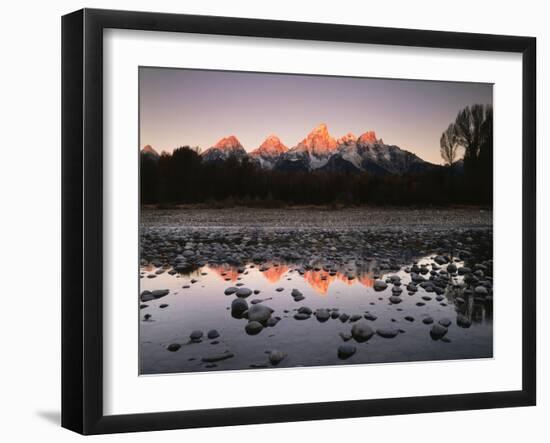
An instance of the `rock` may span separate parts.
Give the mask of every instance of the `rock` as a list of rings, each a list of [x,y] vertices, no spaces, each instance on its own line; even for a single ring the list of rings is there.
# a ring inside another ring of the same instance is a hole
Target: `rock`
[[[399,333],[399,329],[385,328],[381,328],[376,330],[377,335],[378,335],[384,338],[392,338],[396,337]]]
[[[425,306],[425,302],[418,302],[417,301],[416,306],[420,307]]]
[[[147,302],[155,299],[151,291],[146,290],[141,293],[140,298],[142,302]]]
[[[356,347],[350,344],[343,344],[338,347],[338,357],[341,359],[347,359],[354,355],[356,352]]]
[[[159,308],[163,309],[169,306],[168,304],[164,303],[162,304],[161,305],[160,303]]]
[[[231,310],[232,314],[239,316],[247,310],[248,310],[248,303],[243,299],[239,298],[232,300],[231,306]]]
[[[480,296],[484,296],[488,295],[488,291],[486,287],[479,285],[481,286],[476,286],[474,290],[475,295]]]
[[[458,273],[459,275],[463,275],[468,274],[472,272],[471,268],[467,267],[460,267],[462,268],[458,268]]]
[[[234,353],[227,351],[221,354],[216,354],[204,357],[201,360],[204,362],[211,363],[220,361],[228,359],[234,357]]]
[[[310,314],[302,313],[297,312],[293,317],[297,320],[305,320],[310,318]]]
[[[239,297],[245,298],[251,295],[252,294],[252,290],[248,288],[244,287],[240,287],[236,290],[235,294]]]
[[[355,322],[361,319],[362,317],[363,319],[363,316],[358,314],[355,314],[351,316],[349,320],[351,322]]]
[[[352,326],[351,333],[354,339],[358,342],[364,342],[370,339],[374,333],[368,324],[364,321],[358,321]]]
[[[404,318],[405,320],[410,322],[414,322],[414,318],[411,316],[405,316]]]
[[[302,307],[298,308],[298,311],[296,312],[305,314],[310,315],[312,314],[312,310],[309,307],[305,306],[301,306]]]
[[[280,320],[280,318],[278,317],[271,317],[267,320],[266,325],[266,326],[270,327],[274,327]]]
[[[151,314],[145,314],[144,316],[144,320],[148,320],[152,317]]]
[[[245,326],[245,330],[247,334],[251,335],[255,335],[259,333],[263,328],[262,324],[256,321],[251,321]]]
[[[437,323],[435,325],[434,323],[430,331],[430,335],[433,340],[437,340],[440,339],[445,336],[449,329]]]
[[[297,302],[304,300],[306,298],[302,295],[294,297],[294,301]]]
[[[422,300],[426,301],[430,301],[433,299],[429,296],[422,296],[422,298],[421,296]]]
[[[331,313],[331,317],[332,319],[336,319],[339,318],[340,314],[341,313],[337,310],[332,310]]]
[[[439,324],[447,328],[452,324],[451,320],[448,318],[444,318],[438,321]]]
[[[177,343],[173,343],[169,345],[168,344],[167,350],[171,352],[175,352],[179,350],[181,347],[181,345]]]
[[[398,304],[402,302],[402,299],[400,297],[396,296],[391,296],[389,299],[389,301],[393,304]]]
[[[368,312],[364,314],[365,319],[372,321],[375,321],[377,318],[377,316],[371,313]]]
[[[153,297],[156,299],[163,297],[169,294],[169,289],[163,289],[159,290],[153,290],[152,293]]]
[[[434,319],[432,317],[428,316],[429,317],[426,317],[421,321],[425,324],[430,325],[428,324],[432,324],[434,323]]]
[[[278,350],[272,350],[269,354],[269,359],[272,365],[277,365],[285,358],[286,354]]]
[[[211,330],[209,330],[207,334],[208,339],[214,339],[220,336],[219,332],[217,330],[213,329]]]
[[[330,317],[330,313],[327,309],[321,308],[316,310],[315,315],[318,321],[323,322],[327,321]]]
[[[457,325],[462,328],[468,328],[471,326],[471,322],[468,318],[461,314],[457,314],[456,321]]]
[[[392,289],[392,294],[396,296],[400,295],[403,291],[403,289],[402,288],[398,286],[394,286]]]
[[[442,265],[448,262],[448,259],[445,257],[439,255],[435,257],[434,260],[438,265]]]
[[[339,332],[339,336],[341,337],[343,341],[349,341],[352,337],[352,335],[348,333],[343,332]]]
[[[387,283],[381,280],[377,280],[374,282],[373,289],[376,291],[381,291],[385,290],[388,286]]]
[[[260,323],[265,322],[270,318],[273,311],[272,309],[266,306],[261,304],[251,306],[248,310],[248,318],[251,322],[255,321]]]
[[[230,295],[236,293],[238,289],[237,287],[230,287],[226,289],[225,288],[224,294],[226,295]]]
[[[277,293],[278,292],[280,292],[284,291],[284,288],[283,287],[280,287],[276,288]]]
[[[296,289],[292,289],[291,293],[292,297],[303,297],[303,295],[300,291]]]
[[[456,264],[452,263],[451,263],[446,267],[447,272],[452,274],[456,272],[457,272],[457,268]]]
[[[349,315],[345,313],[341,313],[343,314],[340,314],[339,318],[342,323],[344,323],[348,321],[349,317]]]
[[[203,335],[203,332],[199,330],[194,330],[190,335],[190,339],[193,341],[197,341],[201,339]]]

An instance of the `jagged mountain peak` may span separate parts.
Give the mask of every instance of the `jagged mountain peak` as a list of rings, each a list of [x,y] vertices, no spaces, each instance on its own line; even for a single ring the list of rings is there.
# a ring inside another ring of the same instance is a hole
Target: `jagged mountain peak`
[[[272,156],[279,155],[288,151],[288,148],[281,141],[278,136],[272,134],[267,137],[257,149],[253,150],[250,154],[254,156],[255,155],[263,155]]]
[[[358,138],[357,142],[363,144],[372,144],[377,143],[381,144],[382,140],[377,139],[375,131],[370,130],[364,133]]]
[[[230,135],[219,140],[216,144],[205,151],[201,155],[205,161],[217,162],[224,161],[232,157],[241,160],[247,156],[247,154],[239,140],[234,135]]]
[[[226,151],[228,150],[243,149],[242,145],[236,136],[232,135],[228,136],[221,139],[213,146],[213,148]]]
[[[337,141],[329,134],[327,125],[325,123],[321,123],[313,129],[294,149],[298,151],[305,151],[318,156],[324,156],[328,155],[337,148]]]
[[[341,137],[337,139],[337,144],[340,145],[349,145],[353,144],[357,142],[357,138],[354,134],[350,132]]]

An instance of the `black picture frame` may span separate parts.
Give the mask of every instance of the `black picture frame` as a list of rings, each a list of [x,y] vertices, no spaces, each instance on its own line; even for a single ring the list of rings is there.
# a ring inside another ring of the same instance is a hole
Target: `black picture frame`
[[[524,406],[535,405],[536,397],[536,38],[526,37],[417,30],[207,16],[83,9],[64,16],[62,20],[62,426],[83,434],[95,434],[310,420]],[[307,40],[508,52],[522,54],[523,77],[522,120],[523,197],[522,268],[522,389],[514,391],[314,403],[118,415],[103,415],[103,301],[102,297],[103,239],[103,183],[103,150],[102,146],[103,128],[103,30],[108,28]]]

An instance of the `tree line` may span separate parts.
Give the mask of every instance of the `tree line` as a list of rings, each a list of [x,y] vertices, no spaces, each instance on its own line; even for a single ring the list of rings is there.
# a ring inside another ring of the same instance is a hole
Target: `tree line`
[[[455,120],[442,134],[440,144],[442,157],[447,165],[433,168],[421,173],[399,175],[321,171],[303,172],[287,172],[264,170],[246,158],[242,161],[231,158],[221,163],[203,162],[198,150],[186,146],[175,149],[171,154],[163,153],[159,158],[146,154],[140,155],[140,195],[142,204],[168,205],[179,204],[201,204],[215,206],[229,206],[238,205],[268,207],[280,207],[290,205],[411,205],[422,206],[435,205],[440,206],[461,204],[492,205],[492,110],[490,106],[474,105],[460,111]],[[463,160],[457,161],[463,150]]]

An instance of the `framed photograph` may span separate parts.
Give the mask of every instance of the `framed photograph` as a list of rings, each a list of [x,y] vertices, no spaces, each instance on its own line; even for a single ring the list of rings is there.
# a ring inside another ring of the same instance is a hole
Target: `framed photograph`
[[[84,9],[62,17],[63,199],[62,426],[83,434],[92,434],[535,405],[536,399],[536,320],[535,38],[218,17]]]

